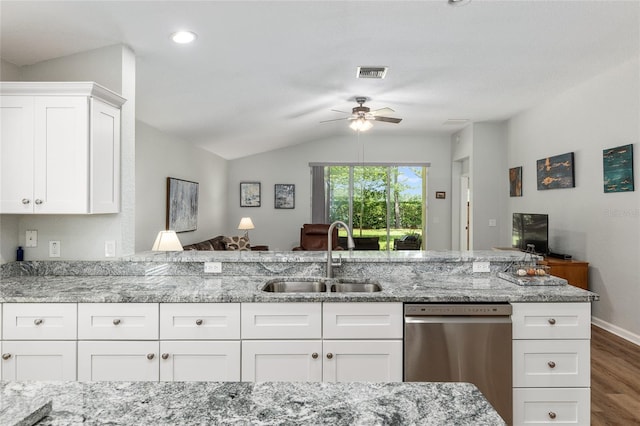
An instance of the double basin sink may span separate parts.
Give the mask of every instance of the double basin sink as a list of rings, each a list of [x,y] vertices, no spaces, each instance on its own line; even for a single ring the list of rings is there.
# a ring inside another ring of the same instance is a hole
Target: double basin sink
[[[339,279],[299,278],[297,279],[276,279],[268,281],[262,288],[262,291],[276,293],[321,293],[330,292],[334,293],[353,292],[378,292],[383,289],[378,282],[367,280]]]

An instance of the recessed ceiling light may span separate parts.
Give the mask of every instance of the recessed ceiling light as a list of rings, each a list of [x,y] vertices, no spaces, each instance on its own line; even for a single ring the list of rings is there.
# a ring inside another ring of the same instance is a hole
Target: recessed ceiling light
[[[448,4],[452,6],[462,6],[467,4],[471,2],[471,0],[448,0]]]
[[[190,31],[179,31],[171,34],[171,38],[175,43],[182,44],[187,44],[192,42],[197,38],[196,34]]]

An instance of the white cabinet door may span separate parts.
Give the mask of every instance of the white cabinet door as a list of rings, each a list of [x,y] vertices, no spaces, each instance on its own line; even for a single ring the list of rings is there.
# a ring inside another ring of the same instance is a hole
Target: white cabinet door
[[[34,116],[34,98],[29,96],[1,96],[0,101],[0,213],[32,213],[34,204],[33,194],[34,174],[34,130],[33,126]]]
[[[243,303],[241,317],[241,335],[243,339],[305,339],[322,338],[322,303]]]
[[[80,303],[78,307],[78,338],[90,340],[110,339],[115,340],[158,340],[158,333],[159,309],[157,303]]]
[[[256,382],[263,381],[308,382],[318,382],[322,380],[322,344],[320,340],[270,341],[259,340],[261,341],[242,341],[242,381]]]
[[[240,303],[161,303],[160,308],[160,339],[166,340],[235,339],[240,339]]]
[[[83,96],[36,96],[35,100],[34,143],[34,213],[89,213],[89,145],[88,98]]]
[[[11,340],[36,340],[40,339],[51,340],[75,340],[77,336],[77,305],[73,303],[6,303],[3,309],[3,338]]]
[[[95,214],[100,213],[117,213],[120,209],[120,140],[121,136],[120,127],[120,110],[97,99],[91,97],[91,109],[90,162],[90,169],[91,173],[90,180],[91,185],[90,204],[90,212]]]
[[[323,341],[323,382],[402,382],[403,354],[402,340],[376,341],[365,340],[359,341],[348,341],[327,340]]]
[[[33,380],[72,381],[76,380],[76,341],[8,341],[4,340],[2,344],[2,380],[11,380],[24,381]]]
[[[78,341],[78,381],[159,381],[159,343],[155,341]]]
[[[160,364],[160,381],[240,381],[240,341],[160,341],[160,348],[161,357]]]

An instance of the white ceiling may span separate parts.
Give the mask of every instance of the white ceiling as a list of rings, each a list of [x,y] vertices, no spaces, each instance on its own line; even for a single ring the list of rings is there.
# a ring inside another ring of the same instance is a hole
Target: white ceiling
[[[404,135],[449,134],[462,127],[442,124],[449,119],[480,121],[503,120],[551,96],[638,55],[640,43],[640,1],[559,1],[475,0],[466,6],[450,7],[445,0],[411,1],[135,1],[0,1],[0,56],[6,61],[21,66],[100,47],[123,43],[136,52],[136,118],[162,131],[231,159],[292,145],[350,133],[346,121],[318,123],[342,116],[330,109],[350,111],[356,96],[368,96],[370,108],[392,107],[403,120],[400,124],[375,122],[372,131],[391,137]],[[385,80],[356,80],[357,66],[384,65],[390,67]],[[169,41],[169,34],[178,29],[190,29],[200,36],[194,44],[182,47]]]

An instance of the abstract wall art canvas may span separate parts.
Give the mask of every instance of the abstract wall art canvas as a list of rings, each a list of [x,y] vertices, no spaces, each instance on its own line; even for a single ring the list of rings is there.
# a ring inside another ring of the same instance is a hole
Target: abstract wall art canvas
[[[275,196],[274,203],[274,207],[277,209],[295,209],[295,184],[275,184],[274,192]]]
[[[562,188],[570,188],[575,187],[574,174],[574,152],[564,154],[537,160],[537,189],[542,190]]]
[[[169,177],[167,179],[167,212],[166,229],[181,232],[193,231],[197,229],[198,207],[198,183]]]
[[[522,166],[518,167],[510,168],[509,171],[510,197],[522,197]]]
[[[240,207],[261,207],[261,186],[260,182],[240,182]]]
[[[633,156],[633,145],[631,144],[603,150],[603,169],[604,191],[605,193],[634,191]]]

